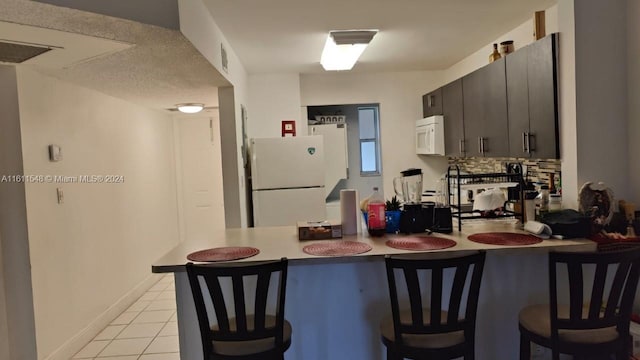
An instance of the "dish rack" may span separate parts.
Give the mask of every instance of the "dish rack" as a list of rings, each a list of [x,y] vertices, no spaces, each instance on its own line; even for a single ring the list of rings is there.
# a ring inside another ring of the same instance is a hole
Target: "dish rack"
[[[458,165],[453,165],[448,168],[446,177],[447,187],[447,202],[451,209],[452,213],[452,218],[458,218],[458,231],[461,231],[463,220],[476,219],[492,219],[499,218],[516,217],[523,221],[524,219],[524,208],[522,200],[524,197],[524,183],[522,173],[491,173],[461,174],[460,169]],[[478,210],[475,211],[468,207],[464,207],[461,203],[462,191],[489,188],[509,188],[519,186],[520,211],[510,211],[505,209],[498,214],[494,213],[489,216]],[[456,190],[455,194],[452,192],[452,188]]]

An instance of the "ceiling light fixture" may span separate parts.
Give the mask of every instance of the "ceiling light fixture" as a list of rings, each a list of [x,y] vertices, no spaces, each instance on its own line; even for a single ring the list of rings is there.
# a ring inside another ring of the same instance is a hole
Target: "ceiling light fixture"
[[[379,30],[346,30],[344,31],[330,31],[321,56],[321,64],[326,71],[333,71],[348,70],[352,69],[358,59],[372,39]]]
[[[191,114],[201,112],[204,108],[204,104],[198,103],[186,103],[182,104],[177,104],[176,107],[180,112],[185,113]]]

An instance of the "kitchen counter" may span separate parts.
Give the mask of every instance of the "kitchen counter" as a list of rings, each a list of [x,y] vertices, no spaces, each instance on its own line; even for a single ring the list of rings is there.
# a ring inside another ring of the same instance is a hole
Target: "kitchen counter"
[[[152,266],[152,272],[157,273],[176,272],[185,271],[186,256],[195,251],[209,248],[229,246],[248,246],[258,248],[261,252],[256,256],[236,261],[241,262],[248,262],[276,260],[286,256],[292,264],[365,261],[372,257],[381,257],[385,255],[469,251],[481,250],[506,252],[547,252],[551,250],[584,251],[596,250],[595,243],[587,239],[545,240],[538,244],[523,246],[509,246],[489,245],[472,242],[466,238],[472,234],[484,232],[512,232],[525,233],[516,224],[499,220],[497,221],[479,221],[475,223],[464,222],[461,232],[455,231],[451,234],[435,233],[431,235],[455,240],[458,245],[446,249],[422,252],[401,250],[388,247],[384,243],[391,238],[404,236],[391,234],[378,238],[360,234],[349,236],[345,236],[340,240],[347,240],[364,242],[372,246],[372,250],[366,253],[351,256],[339,257],[320,257],[307,254],[302,251],[303,247],[309,244],[331,240],[299,241],[296,228],[292,226],[249,228],[242,228],[222,230],[211,239],[184,242],[157,261]]]
[[[310,241],[298,241],[295,227],[272,227],[223,230],[210,239],[184,242],[153,264],[152,271],[158,273],[175,272],[176,298],[181,360],[202,360],[202,350],[194,305],[184,266],[187,254],[201,249],[225,246],[252,246],[261,250],[257,256],[237,261],[248,262],[289,258],[289,264],[285,316],[293,326],[292,345],[285,355],[286,359],[320,360],[333,359],[386,359],[385,350],[380,340],[379,323],[390,311],[388,288],[383,257],[388,254],[413,254],[424,256],[454,255],[466,251],[487,250],[487,257],[479,298],[476,338],[476,360],[518,359],[519,338],[518,327],[518,312],[522,307],[532,304],[548,302],[548,279],[547,254],[549,250],[588,251],[596,249],[596,244],[586,239],[558,240],[545,240],[537,244],[525,246],[494,246],[467,241],[467,236],[474,233],[499,231],[521,232],[516,225],[499,221],[473,223],[465,222],[461,233],[454,231],[451,235],[433,234],[455,240],[457,245],[447,249],[425,252],[406,251],[390,248],[385,245],[386,238],[372,238],[365,235],[347,236],[342,239],[361,241],[372,245],[372,250],[363,254],[341,257],[319,257],[306,254],[301,250],[305,245],[328,240]]]

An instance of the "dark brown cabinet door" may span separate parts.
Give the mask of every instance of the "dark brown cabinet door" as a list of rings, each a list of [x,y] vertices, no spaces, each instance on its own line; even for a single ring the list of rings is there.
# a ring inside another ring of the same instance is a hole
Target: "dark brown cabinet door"
[[[505,64],[504,57],[464,77],[463,84],[464,131],[467,145],[466,150],[467,156],[505,157],[509,155],[507,104]]]
[[[465,156],[465,139],[464,128],[463,95],[462,79],[458,79],[442,87],[442,112],[444,119],[445,155],[450,156],[462,157]]]
[[[531,156],[535,158],[559,158],[558,106],[557,97],[557,34],[552,34],[531,44],[528,48],[528,70],[530,137],[529,144]]]
[[[529,139],[527,137],[530,131],[529,97],[528,74],[527,66],[528,60],[529,47],[525,47],[517,51],[506,56],[505,60],[506,68],[508,108],[509,136],[509,152],[511,157],[530,157],[530,152],[528,146]]]
[[[558,125],[557,119],[556,46],[556,33],[535,42],[507,56],[506,61],[509,131],[510,156],[517,157],[550,158],[559,158]]]
[[[440,88],[430,93],[423,95],[423,116],[426,117],[434,115],[442,115],[442,89]]]

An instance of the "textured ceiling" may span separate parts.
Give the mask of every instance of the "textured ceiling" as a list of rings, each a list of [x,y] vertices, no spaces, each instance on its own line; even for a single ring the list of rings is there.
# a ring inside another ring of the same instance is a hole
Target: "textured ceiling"
[[[148,107],[162,109],[173,107],[176,103],[193,102],[200,102],[210,106],[217,106],[217,87],[230,85],[224,78],[193,46],[179,31],[117,18],[25,0],[0,0],[0,21],[15,23],[68,32],[127,43],[135,45],[127,49],[95,58],[64,68],[52,68],[38,67],[38,70],[52,76]],[[5,38],[12,34],[0,34],[0,38]]]
[[[556,3],[556,0],[268,0],[204,0],[216,22],[249,72],[296,72],[301,73],[322,72],[319,60],[329,30],[366,29],[376,29],[380,30],[362,56],[353,71],[389,71],[446,69],[483,46],[532,17],[535,11],[545,9]]]

